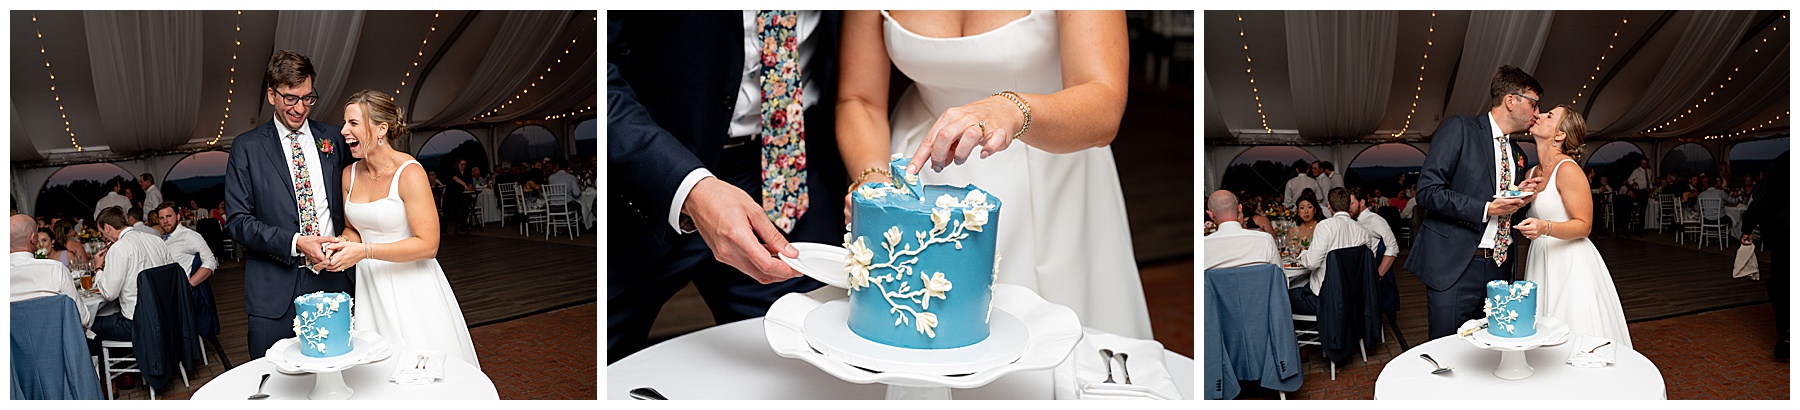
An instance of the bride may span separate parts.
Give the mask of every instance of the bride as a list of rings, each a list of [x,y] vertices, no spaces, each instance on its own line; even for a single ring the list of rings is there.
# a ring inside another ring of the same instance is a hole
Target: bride
[[[997,281],[1030,288],[1050,302],[1073,308],[1083,325],[1129,337],[1151,339],[1147,310],[1132,250],[1125,209],[1110,144],[1116,136],[1126,100],[1128,49],[1124,12],[1115,11],[845,11],[836,130],[844,161],[856,184],[893,181],[886,171],[891,152],[911,156],[908,174],[918,174],[924,184],[975,185],[1004,200],[998,242],[1001,261]],[[896,67],[913,81],[890,112],[888,98],[890,66]]]
[[[1569,325],[1571,334],[1604,337],[1630,349],[1632,345],[1623,311],[1610,273],[1600,253],[1588,238],[1592,225],[1592,200],[1588,182],[1575,160],[1582,152],[1582,141],[1586,133],[1583,117],[1561,104],[1547,113],[1539,114],[1537,122],[1530,130],[1535,140],[1541,164],[1554,164],[1549,176],[1526,220],[1514,226],[1530,241],[1525,278],[1541,285],[1538,314],[1557,318]],[[1541,166],[1531,173],[1535,177],[1543,173]]]
[[[439,221],[424,168],[408,154],[395,150],[395,136],[404,136],[407,127],[391,97],[378,91],[366,89],[355,93],[346,101],[343,134],[352,156],[361,159],[344,172],[346,226],[340,242],[327,245],[331,256],[327,269],[338,270],[356,266],[354,316],[356,329],[374,331],[396,345],[411,349],[431,349],[479,367],[466,322],[444,273],[435,259],[439,243]]]

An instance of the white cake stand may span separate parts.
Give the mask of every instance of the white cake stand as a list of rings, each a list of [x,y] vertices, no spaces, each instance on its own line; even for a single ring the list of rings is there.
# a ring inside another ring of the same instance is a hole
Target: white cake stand
[[[1486,319],[1473,319],[1466,322],[1458,329],[1458,337],[1469,342],[1479,348],[1501,352],[1501,361],[1493,371],[1494,376],[1507,380],[1521,380],[1529,377],[1536,371],[1527,363],[1525,352],[1544,346],[1553,346],[1565,342],[1569,333],[1569,326],[1554,317],[1541,316],[1537,318],[1538,330],[1534,335],[1517,338],[1496,337],[1480,326],[1485,323]]]
[[[1083,336],[1078,318],[1070,308],[1049,303],[1031,291],[1015,285],[994,285],[994,322],[1000,322],[1003,314],[1016,318],[1023,327],[1024,349],[1009,361],[1007,349],[996,349],[988,353],[974,353],[977,362],[955,364],[964,368],[945,373],[942,361],[914,360],[859,361],[855,366],[841,358],[847,347],[820,341],[820,336],[808,333],[807,318],[828,303],[848,297],[843,290],[829,287],[805,294],[789,294],[776,301],[765,317],[765,334],[776,355],[805,361],[838,378],[859,384],[880,383],[888,385],[886,399],[950,399],[950,388],[977,388],[1014,372],[1052,368],[1061,363]],[[999,330],[1001,337],[1018,336],[1019,330]],[[846,322],[838,322],[844,329],[848,333]]]
[[[319,358],[306,356],[301,352],[301,345],[296,338],[283,339],[275,343],[267,352],[265,357],[282,372],[288,374],[300,374],[311,373],[316,375],[315,386],[308,395],[309,400],[346,400],[352,397],[354,390],[347,386],[342,377],[342,371],[361,364],[371,363],[385,359],[392,354],[387,341],[375,332],[356,332],[352,337],[352,350],[345,354],[332,357]]]

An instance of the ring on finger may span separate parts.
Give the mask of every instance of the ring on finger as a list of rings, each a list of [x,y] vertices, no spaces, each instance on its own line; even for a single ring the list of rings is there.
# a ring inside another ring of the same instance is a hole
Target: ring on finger
[[[971,123],[968,127],[976,127],[980,129],[983,136],[987,133],[985,129],[985,120],[979,120],[975,123]]]

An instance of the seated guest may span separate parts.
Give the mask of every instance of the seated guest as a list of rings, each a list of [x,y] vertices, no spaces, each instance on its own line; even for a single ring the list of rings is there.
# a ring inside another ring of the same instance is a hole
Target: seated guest
[[[1245,229],[1260,231],[1267,233],[1272,237],[1278,232],[1273,225],[1272,220],[1265,215],[1260,211],[1261,207],[1260,203],[1256,202],[1252,202],[1247,206],[1242,206],[1245,204],[1240,203],[1240,209],[1243,210],[1240,221]]]
[[[189,274],[189,286],[197,286],[207,280],[217,267],[217,260],[204,237],[199,233],[180,224],[180,220],[173,202],[164,202],[152,211],[158,218],[158,229],[163,239],[171,260],[181,266],[183,271]],[[195,266],[195,256],[198,255],[199,265]]]
[[[102,297],[110,302],[103,306],[93,322],[92,329],[99,340],[130,340],[134,330],[133,320],[138,299],[138,284],[137,275],[145,270],[170,263],[167,249],[159,236],[130,228],[126,221],[125,211],[118,207],[109,207],[101,211],[96,221],[103,236],[112,243],[108,249],[99,253],[97,263],[96,287]]]
[[[1721,199],[1724,206],[1733,206],[1738,203],[1737,199],[1731,196],[1728,192],[1723,189],[1724,180],[1714,180],[1712,185],[1695,197],[1700,199],[1713,198]],[[1696,200],[1696,204],[1699,202]]]
[[[52,236],[51,253],[48,258],[63,262],[65,266],[71,269],[78,265],[84,265],[88,263],[90,257],[86,251],[86,247],[78,239],[79,232],[77,223],[72,219],[62,219],[54,223],[51,230]]]
[[[1319,293],[1327,273],[1326,260],[1330,251],[1360,246],[1374,249],[1371,234],[1354,220],[1344,211],[1337,211],[1329,218],[1319,222],[1313,233],[1312,240],[1309,247],[1301,253],[1301,265],[1311,272],[1308,287],[1291,289],[1289,294],[1293,313],[1304,315],[1318,315],[1320,302]],[[1335,209],[1348,210],[1351,202],[1349,193],[1341,188],[1335,188],[1327,194],[1327,200]]]
[[[573,175],[563,169],[564,162],[559,160],[546,165],[545,170],[552,173],[546,178],[548,184],[562,184],[567,188],[566,192],[570,193],[569,202],[574,202],[581,191],[583,187],[579,180]]]
[[[36,221],[27,215],[14,215],[11,219],[10,231],[11,243],[11,261],[9,273],[11,277],[11,303],[48,296],[65,295],[77,301],[76,305],[84,328],[90,327],[93,318],[86,306],[77,299],[77,288],[68,270],[62,263],[47,259],[36,259],[32,253],[34,246],[31,239],[37,231]]]
[[[127,211],[126,216],[129,227],[128,229],[140,231],[155,236],[159,236],[163,233],[154,228],[147,225],[144,221],[143,213],[141,207],[133,206]]]
[[[1378,239],[1386,246],[1385,252],[1381,255],[1377,270],[1378,277],[1383,277],[1390,269],[1398,253],[1399,244],[1388,221],[1369,207],[1368,199],[1360,188],[1351,188],[1348,190],[1350,197],[1349,211],[1355,215],[1356,222]]]
[[[1225,189],[1214,192],[1207,201],[1207,215],[1217,223],[1219,229],[1203,238],[1205,264],[1203,270],[1230,268],[1260,264],[1273,264],[1279,261],[1279,252],[1272,235],[1262,231],[1244,229],[1239,221],[1241,214],[1241,207],[1235,195]]]

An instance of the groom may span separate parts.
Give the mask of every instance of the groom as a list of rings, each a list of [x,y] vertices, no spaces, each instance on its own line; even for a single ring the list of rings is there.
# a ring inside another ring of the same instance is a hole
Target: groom
[[[314,87],[315,72],[309,58],[288,50],[278,50],[269,62],[265,79],[265,99],[275,110],[275,120],[236,136],[228,159],[225,186],[227,221],[223,228],[229,237],[248,249],[244,283],[251,360],[265,356],[265,351],[280,339],[294,337],[292,300],[297,296],[316,291],[353,293],[354,268],[339,272],[311,270],[308,265],[329,259],[322,246],[336,240],[344,225],[341,183],[342,168],[354,161],[344,150],[340,127],[325,123],[313,123],[306,119],[319,98]]]
[[[1523,71],[1510,65],[1500,67],[1490,85],[1490,112],[1480,116],[1452,116],[1446,119],[1432,136],[1430,150],[1420,171],[1416,201],[1430,212],[1422,224],[1420,235],[1405,266],[1426,285],[1430,339],[1451,335],[1463,322],[1481,317],[1486,283],[1492,280],[1512,280],[1515,258],[1520,256],[1511,224],[1523,217],[1523,209],[1532,199],[1494,199],[1495,194],[1513,184],[1521,184],[1521,191],[1535,191],[1542,178],[1524,178],[1524,152],[1506,136],[1528,130],[1535,120],[1542,88],[1535,79]]]
[[[763,316],[776,299],[787,293],[811,291],[823,285],[798,273],[776,255],[799,256],[788,242],[842,243],[844,231],[843,201],[848,183],[833,133],[840,11],[637,11],[608,13],[607,119],[610,186],[607,272],[608,311],[608,364],[647,346],[650,329],[662,305],[691,281],[719,324]]]

